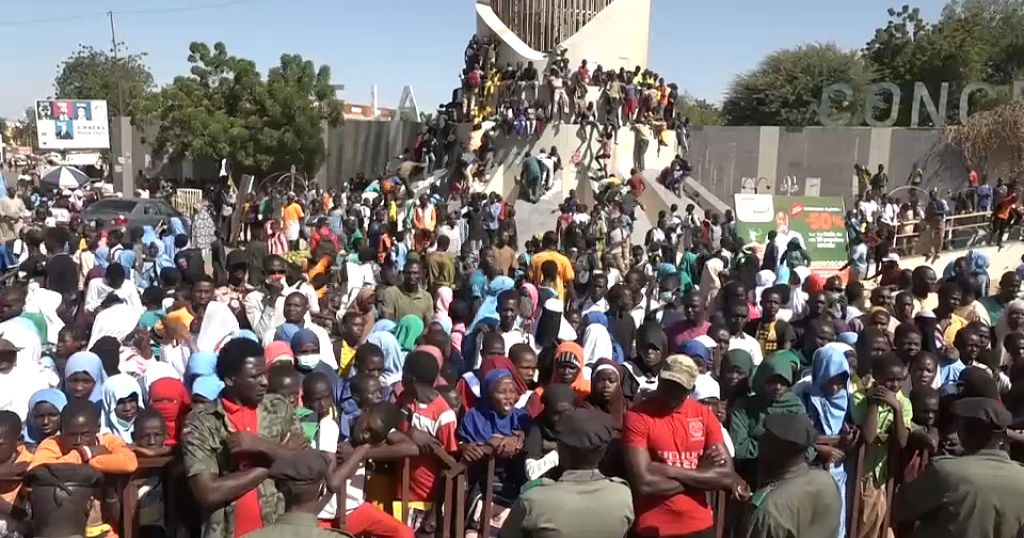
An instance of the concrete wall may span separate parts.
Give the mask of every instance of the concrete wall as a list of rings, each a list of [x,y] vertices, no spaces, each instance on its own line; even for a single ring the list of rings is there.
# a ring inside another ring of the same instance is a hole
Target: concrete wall
[[[925,173],[924,188],[957,189],[966,185],[966,167],[959,151],[947,144],[940,129],[923,129],[851,127],[847,128],[814,127],[804,128],[763,127],[706,127],[692,130],[688,158],[694,170],[693,176],[714,195],[731,206],[734,193],[743,192],[772,192],[782,194],[844,196],[850,204],[855,199],[857,187],[852,165],[859,163],[874,171],[880,163],[885,165],[890,178],[890,188],[906,184],[908,176],[919,165]]]
[[[581,60],[586,59],[592,71],[599,64],[607,69],[630,68],[638,65],[644,67],[648,67],[650,34],[651,0],[617,0],[605,8],[577,33],[561,43],[567,50],[566,54],[571,66],[578,66]]]

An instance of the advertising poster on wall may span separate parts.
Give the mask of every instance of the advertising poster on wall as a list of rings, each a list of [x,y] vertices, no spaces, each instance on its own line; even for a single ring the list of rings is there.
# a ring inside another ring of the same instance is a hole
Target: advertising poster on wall
[[[805,249],[811,260],[811,270],[823,276],[831,276],[839,270],[848,260],[847,237],[845,225],[845,205],[842,197],[778,196],[767,194],[735,194],[737,233],[744,244],[755,244],[758,254],[762,255],[768,240],[768,232],[777,232],[774,240],[780,257],[790,241],[797,240]]]
[[[37,100],[35,104],[39,148],[60,150],[79,149],[110,149],[109,133],[109,124],[106,100]]]

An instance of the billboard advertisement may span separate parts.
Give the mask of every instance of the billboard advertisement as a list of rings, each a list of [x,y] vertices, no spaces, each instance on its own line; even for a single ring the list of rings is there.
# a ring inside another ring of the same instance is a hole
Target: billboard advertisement
[[[110,145],[107,103],[103,100],[37,100],[35,105],[39,148],[60,150],[75,149],[109,149]]]
[[[768,232],[776,232],[775,242],[780,256],[789,242],[795,239],[802,244],[811,260],[811,270],[823,276],[831,276],[848,261],[847,236],[845,225],[845,205],[842,197],[778,196],[766,194],[736,194],[735,201],[737,224],[737,233],[742,243],[758,245],[757,251],[761,253],[768,240]]]

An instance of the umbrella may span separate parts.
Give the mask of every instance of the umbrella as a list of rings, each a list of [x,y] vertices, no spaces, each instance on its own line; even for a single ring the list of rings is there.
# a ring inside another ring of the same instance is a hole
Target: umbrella
[[[76,168],[65,166],[58,166],[45,171],[40,178],[40,183],[55,188],[78,188],[90,182],[89,177],[83,172]]]

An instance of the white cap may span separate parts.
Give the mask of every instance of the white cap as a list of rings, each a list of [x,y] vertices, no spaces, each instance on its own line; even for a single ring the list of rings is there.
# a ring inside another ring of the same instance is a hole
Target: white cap
[[[705,373],[697,376],[692,397],[698,401],[710,398],[721,399],[720,385],[713,377]]]
[[[900,261],[900,257],[897,253],[893,252],[885,256],[882,261],[885,262],[898,262]]]
[[[705,335],[701,335],[693,339],[702,344],[709,349],[717,348],[717,342],[709,336]]]

